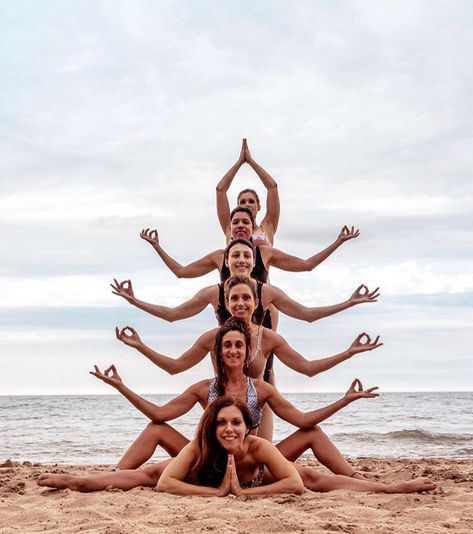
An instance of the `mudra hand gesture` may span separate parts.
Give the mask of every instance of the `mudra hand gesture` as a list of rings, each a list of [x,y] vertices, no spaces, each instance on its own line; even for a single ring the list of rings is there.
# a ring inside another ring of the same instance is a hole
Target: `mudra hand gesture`
[[[103,373],[99,370],[98,365],[94,365],[95,371],[90,371],[89,373],[94,376],[98,378],[104,382],[116,388],[123,384],[122,380],[113,364],[106,369],[105,369]]]
[[[368,302],[376,302],[378,297],[380,296],[379,287],[374,290],[370,292],[367,286],[362,283],[355,291],[350,298],[350,301],[354,304],[358,304]]]
[[[150,228],[146,228],[148,229],[143,229],[140,233],[140,237],[149,243],[154,247],[159,245],[159,238],[158,233],[156,229],[151,230]]]
[[[351,230],[347,225],[344,225],[337,239],[342,243],[351,239],[355,238],[359,236],[359,230],[354,228],[354,226],[351,226]]]
[[[134,299],[134,294],[132,285],[131,280],[126,280],[119,282],[114,278],[114,282],[110,285],[113,289],[112,293],[116,295],[121,296],[129,302]]]
[[[379,396],[378,392],[377,394],[372,392],[380,388],[376,387],[372,387],[364,390],[362,384],[360,380],[356,378],[352,383],[350,387],[345,394],[345,398],[349,404],[350,403],[362,398],[374,398]]]
[[[367,333],[363,332],[364,333],[359,334],[348,349],[351,355],[367,351],[373,350],[383,345],[384,344],[379,342],[380,336],[378,335],[372,342],[370,337]]]
[[[136,348],[142,344],[142,342],[136,330],[131,327],[127,326],[119,330],[118,326],[115,329],[117,339],[121,341],[125,344],[134,348]]]

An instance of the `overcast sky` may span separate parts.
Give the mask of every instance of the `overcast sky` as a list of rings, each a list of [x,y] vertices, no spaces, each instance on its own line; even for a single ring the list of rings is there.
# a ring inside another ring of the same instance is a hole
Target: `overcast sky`
[[[134,325],[148,344],[167,355],[178,356],[204,331],[215,326],[212,310],[173,325],[146,315],[110,293],[111,278],[132,278],[137,296],[155,303],[175,305],[218,279],[216,273],[196,280],[177,280],[139,235],[141,227],[159,228],[161,244],[183,264],[224,245],[215,210],[215,185],[237,159],[242,136],[247,138],[254,158],[278,181],[282,208],[276,247],[305,258],[332,242],[344,224],[359,226],[361,233],[310,274],[271,271],[271,282],[308,305],[325,305],[345,300],[360,282],[383,289],[379,303],[358,307],[311,325],[282,317],[279,330],[292,346],[311,359],[341,352],[361,330],[381,335],[386,345],[374,352],[363,354],[314,379],[303,377],[277,363],[276,376],[280,391],[343,391],[355,376],[384,390],[472,390],[473,218],[472,214],[473,122],[473,5],[468,1],[176,1],[28,1],[0,4],[1,194],[1,327],[0,394],[111,393],[111,389],[87,374],[94,364],[116,363],[127,385],[142,393],[180,392],[192,382],[212,375],[208,362],[172,378],[114,339],[114,326]],[[254,186],[264,198],[264,189],[249,167],[239,173],[230,192],[232,206],[240,189]]]

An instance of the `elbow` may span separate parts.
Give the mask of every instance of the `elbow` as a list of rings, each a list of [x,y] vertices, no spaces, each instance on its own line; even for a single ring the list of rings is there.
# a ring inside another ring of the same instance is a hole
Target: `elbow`
[[[297,494],[295,495],[300,495],[304,493],[305,489],[304,485],[301,479],[297,480],[299,481],[293,481],[291,484],[291,488],[290,493]]]
[[[155,488],[155,491],[158,492],[162,493],[165,492],[169,492],[169,484],[167,480],[160,478]]]

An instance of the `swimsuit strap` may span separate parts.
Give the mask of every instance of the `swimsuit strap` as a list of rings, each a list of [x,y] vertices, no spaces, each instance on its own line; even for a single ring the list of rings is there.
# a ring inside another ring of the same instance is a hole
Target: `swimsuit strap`
[[[248,361],[248,365],[249,365],[255,361],[258,357],[262,355],[262,351],[261,349],[262,343],[262,339],[264,328],[262,324],[260,324],[259,327],[258,331],[257,338],[256,348],[252,355]]]

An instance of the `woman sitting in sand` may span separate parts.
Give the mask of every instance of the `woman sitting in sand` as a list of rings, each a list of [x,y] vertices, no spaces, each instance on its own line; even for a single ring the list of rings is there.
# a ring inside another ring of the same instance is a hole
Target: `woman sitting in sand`
[[[306,259],[290,255],[273,247],[265,246],[256,246],[255,266],[251,274],[254,279],[267,283],[269,267],[273,266],[283,270],[295,272],[311,271],[326,259],[346,241],[358,237],[360,231],[344,226],[337,238],[333,243],[320,252]],[[222,282],[231,276],[224,262],[224,249],[215,250],[202,258],[184,266],[171,257],[160,245],[157,230],[143,229],[140,237],[150,243],[169,269],[179,278],[196,278],[207,274],[214,270],[219,270]],[[255,223],[251,211],[243,207],[237,207],[230,213],[231,240],[240,238],[250,240],[255,227]]]
[[[238,194],[237,200],[238,206],[250,209],[255,223],[255,227],[252,234],[252,240],[255,245],[267,245],[272,246],[274,241],[274,236],[278,226],[280,211],[280,205],[277,184],[273,178],[253,159],[248,148],[247,140],[243,139],[240,155],[237,161],[224,176],[217,186],[216,191],[216,197],[217,213],[220,224],[228,242],[231,238],[230,221],[230,208],[227,193],[235,176],[241,167],[246,163],[250,165],[261,180],[267,191],[266,206],[266,213],[259,226],[256,222],[257,213],[261,208],[259,197],[255,191],[251,189],[245,189]]]
[[[255,322],[262,323],[265,327],[276,330],[272,317],[274,308],[293,318],[311,322],[333,315],[361,303],[374,302],[379,295],[378,288],[370,292],[363,284],[358,287],[348,300],[335,305],[319,307],[307,307],[292,299],[279,288],[259,281],[253,280],[258,300],[258,305],[254,315]],[[188,318],[197,315],[209,305],[213,306],[219,325],[221,325],[229,318],[230,314],[226,307],[224,291],[224,283],[213,285],[202,289],[190,299],[175,307],[156,305],[143,301],[135,297],[131,280],[119,282],[115,280],[111,286],[114,294],[122,297],[134,306],[162,319],[172,322]],[[240,276],[249,277],[255,265],[256,250],[252,243],[243,239],[235,239],[229,243],[224,253],[224,262],[230,273],[231,277]]]
[[[355,381],[342,399],[326,407],[306,413],[301,412],[283,398],[273,386],[260,380],[253,380],[243,375],[243,369],[249,357],[249,333],[243,321],[231,320],[219,330],[216,341],[217,366],[218,372],[216,379],[202,381],[192,386],[181,395],[160,407],[142,398],[124,385],[113,365],[102,374],[97,368],[92,374],[115,388],[143,413],[153,421],[135,442],[118,465],[119,471],[93,476],[75,476],[60,474],[43,474],[38,479],[38,485],[59,488],[68,488],[79,491],[96,491],[111,487],[127,490],[137,486],[155,486],[170,460],[140,469],[131,468],[148,460],[158,442],[172,456],[179,454],[190,442],[165,422],[185,414],[198,402],[205,407],[224,395],[249,406],[249,416],[245,423],[245,433],[257,426],[261,415],[261,406],[268,402],[276,413],[287,421],[302,428],[278,444],[277,448],[282,455],[293,462],[308,448],[312,448],[318,460],[333,471],[341,471],[340,475],[323,475],[310,468],[294,464],[306,487],[315,491],[329,491],[335,489],[351,489],[357,491],[408,492],[434,489],[434,485],[425,479],[391,485],[369,482],[354,471],[326,435],[315,424],[325,419],[346,405],[358,399],[375,397],[374,388],[363,391],[360,381]],[[283,477],[271,469],[272,459],[275,454],[271,445],[260,445],[262,440],[253,441],[253,436],[247,444],[253,443],[270,453],[268,462],[262,460],[262,456],[253,456],[251,461],[245,462],[243,457],[237,459],[243,479],[250,480],[263,463],[269,467],[268,476],[279,480]],[[197,450],[192,444],[180,458],[177,470],[171,469],[167,472],[171,478],[184,480],[182,467]],[[165,484],[161,489],[172,491],[172,480],[170,485]],[[252,467],[247,472],[244,468],[245,464]]]

